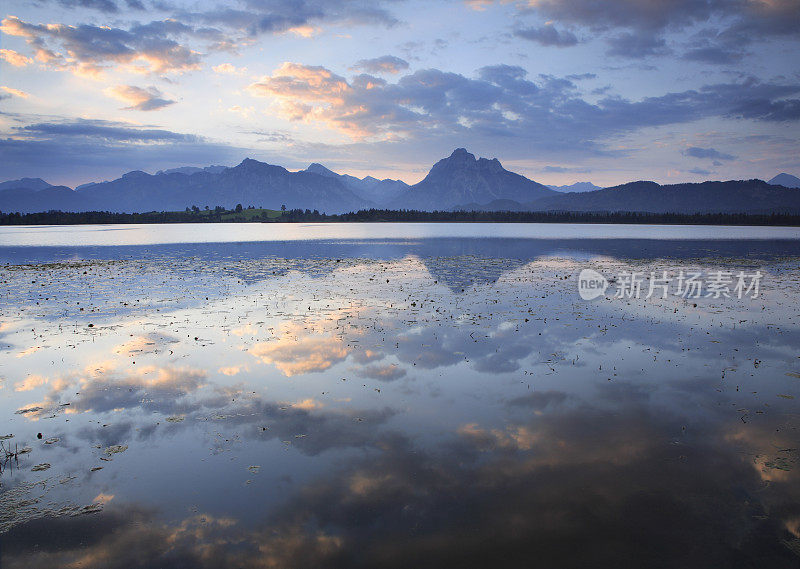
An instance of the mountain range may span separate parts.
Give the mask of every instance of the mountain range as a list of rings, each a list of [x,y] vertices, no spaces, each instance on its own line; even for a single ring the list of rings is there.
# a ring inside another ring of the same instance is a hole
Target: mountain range
[[[153,175],[140,171],[129,172],[116,180],[84,184],[74,189],[64,186],[52,186],[40,178],[24,178],[0,183],[0,211],[25,213],[52,210],[134,212],[182,210],[190,206],[234,208],[236,204],[274,209],[314,209],[328,213],[340,213],[371,208],[433,210],[537,211],[607,211],[697,213],[701,212],[800,213],[800,178],[783,173],[766,182],[761,180],[725,181],[663,185],[647,181],[639,181],[602,189],[587,181],[567,186],[549,187],[505,169],[497,159],[477,158],[463,148],[457,148],[450,156],[435,163],[425,178],[417,184],[409,185],[399,180],[355,177],[334,172],[319,163],[313,163],[304,170],[295,171],[247,158],[236,166],[183,167],[159,171]]]
[[[548,185],[548,187],[554,190],[565,193],[572,192],[581,192],[594,191],[602,188],[597,186],[590,182],[578,182],[570,185],[564,185],[558,186],[552,185]]]
[[[781,173],[771,179],[768,183],[774,185],[779,185],[791,188],[800,188],[800,178],[786,173]]]

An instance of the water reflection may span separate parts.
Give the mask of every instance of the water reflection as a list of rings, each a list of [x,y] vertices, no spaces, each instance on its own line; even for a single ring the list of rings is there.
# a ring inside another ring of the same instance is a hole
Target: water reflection
[[[797,243],[574,243],[497,240],[411,240],[381,244],[323,243],[203,245],[70,250],[81,261],[63,262],[65,250],[0,251],[16,264],[0,267],[0,279],[7,285],[0,311],[0,411],[10,442],[25,450],[0,477],[2,567],[404,567],[557,565],[562,566],[797,566],[800,549],[800,485],[797,472],[800,383],[796,298],[800,286]],[[764,296],[756,302],[736,299],[579,300],[574,276],[585,265],[612,272],[623,267],[646,271],[682,267],[758,267],[766,273]]]

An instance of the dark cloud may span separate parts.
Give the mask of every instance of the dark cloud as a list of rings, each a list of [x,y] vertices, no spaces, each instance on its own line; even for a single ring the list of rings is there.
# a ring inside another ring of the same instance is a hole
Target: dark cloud
[[[658,55],[666,55],[671,53],[664,39],[645,33],[633,33],[625,32],[608,39],[609,48],[607,52],[610,55],[632,58],[639,58]]]
[[[579,39],[571,32],[562,30],[560,31],[550,24],[536,28],[532,27],[528,28],[521,28],[514,31],[514,36],[524,39],[536,42],[544,46],[567,47],[576,45]]]
[[[515,398],[507,403],[512,406],[531,408],[537,410],[542,410],[546,408],[554,408],[562,405],[570,400],[570,396],[563,392],[552,390],[546,391],[536,391],[528,395]]]
[[[389,55],[385,55],[380,57],[371,59],[363,59],[358,61],[352,68],[364,71],[368,73],[387,73],[396,74],[409,68],[409,63],[398,57]]]
[[[156,129],[134,128],[117,123],[104,121],[79,119],[71,122],[47,123],[38,123],[16,128],[18,132],[29,134],[64,137],[73,137],[90,138],[118,142],[188,142],[192,143],[199,142],[200,138],[194,135],[181,134],[165,130]]]
[[[776,0],[772,2],[762,2],[758,0],[676,0],[668,3],[656,0],[538,0],[532,9],[549,18],[559,21],[583,25],[594,29],[613,28],[627,28],[655,32],[680,29],[693,25],[716,21],[722,22],[732,33],[757,32],[761,35],[792,35],[800,31],[800,5],[793,0]]]
[[[120,11],[119,7],[115,1],[111,0],[56,0],[57,4],[68,9],[91,9],[110,14],[115,14]]]
[[[747,37],[742,37],[737,33],[720,33],[716,30],[708,28],[700,31],[693,35],[687,43],[682,58],[688,60],[720,65],[727,65],[741,62],[747,54],[745,47],[752,42],[753,38]]]
[[[692,45],[693,40],[686,45],[685,59],[714,64],[738,63],[745,54],[743,46],[761,41],[777,38],[800,38],[800,4],[794,0],[777,0],[769,2],[758,0],[679,0],[668,2],[653,0],[540,0],[522,10],[536,12],[541,16],[561,24],[583,26],[592,30],[597,34],[611,34],[609,55],[632,57],[665,53],[663,42],[666,34],[707,26],[700,34],[717,37],[705,46]]]
[[[32,172],[39,176],[70,179],[78,174],[85,177],[85,171],[91,171],[93,179],[116,178],[123,172],[139,168],[163,169],[186,163],[211,163],[219,161],[236,162],[254,152],[208,141],[196,135],[173,132],[156,128],[143,128],[125,123],[80,119],[37,123],[16,127],[12,138],[0,139],[0,152],[8,160],[3,165],[3,176],[10,178],[20,177]]]
[[[683,153],[685,156],[703,159],[726,160],[732,160],[736,159],[736,156],[720,152],[714,148],[688,147]]]
[[[398,23],[397,18],[386,8],[377,3],[360,0],[248,0],[241,8],[233,7],[220,7],[206,11],[185,11],[176,13],[176,17],[182,21],[190,21],[224,28],[230,31],[250,37],[266,34],[282,33],[293,30],[303,33],[303,28],[308,28],[329,23],[356,25],[374,25],[393,26]]]
[[[731,64],[738,63],[744,58],[745,54],[742,50],[732,50],[724,47],[714,46],[708,46],[704,47],[698,47],[687,50],[683,55],[683,58],[692,61],[696,61],[715,64]]]
[[[565,79],[572,81],[581,80],[596,79],[598,76],[594,73],[583,73],[581,74],[574,74],[565,76]]]
[[[694,169],[690,169],[689,172],[694,174],[706,176],[711,174],[711,172],[707,170],[703,169],[695,168]]]
[[[730,111],[730,115],[738,118],[751,119],[776,122],[787,122],[800,120],[800,100],[796,99],[786,99],[772,100],[768,98],[755,95],[748,98],[745,94],[735,107]]]
[[[535,3],[534,10],[547,17],[558,21],[578,24],[597,29],[613,27],[621,27],[655,31],[670,27],[683,26],[700,21],[706,21],[718,9],[717,4],[729,4],[726,0],[720,2],[703,0],[678,0],[671,2],[661,2],[657,0],[540,0]]]

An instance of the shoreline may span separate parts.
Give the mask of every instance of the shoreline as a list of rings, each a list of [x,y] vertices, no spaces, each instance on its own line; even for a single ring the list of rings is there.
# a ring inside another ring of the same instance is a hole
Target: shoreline
[[[328,214],[307,210],[288,210],[284,212],[262,209],[226,210],[220,208],[213,210],[180,212],[176,211],[135,213],[92,212],[68,212],[54,211],[22,214],[0,212],[0,226],[143,224],[172,224],[265,223],[269,224],[316,223],[487,223],[520,224],[524,223],[628,225],[664,225],[763,226],[800,227],[800,214],[776,213],[753,214],[749,213],[697,213],[693,214],[634,212],[573,212],[457,211],[453,212],[439,211],[430,212],[410,210],[365,210],[340,214]]]

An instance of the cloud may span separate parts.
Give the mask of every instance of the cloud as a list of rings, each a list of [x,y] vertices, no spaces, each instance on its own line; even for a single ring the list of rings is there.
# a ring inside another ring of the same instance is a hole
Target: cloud
[[[659,30],[671,25],[686,25],[699,20],[703,21],[708,18],[712,11],[712,5],[716,2],[699,2],[692,0],[680,0],[673,2],[626,0],[536,0],[530,3],[533,10],[556,21],[578,24],[593,28],[612,27],[623,27],[654,30]]]
[[[685,47],[682,58],[687,60],[719,65],[727,65],[741,62],[748,53],[744,48],[754,39],[750,37],[743,37],[740,33],[728,31],[722,32],[713,28],[704,28],[691,36]]]
[[[550,390],[544,391],[536,391],[528,395],[518,397],[511,400],[507,403],[511,406],[532,408],[532,409],[541,411],[547,408],[553,408],[561,406],[570,400],[570,396],[563,392]]]
[[[736,156],[720,152],[713,148],[690,147],[682,152],[685,156],[703,159],[726,160],[732,160],[736,159]]]
[[[361,377],[385,381],[391,381],[406,376],[406,370],[394,364],[388,364],[384,365],[380,364],[374,364],[358,369],[356,373]]]
[[[99,413],[111,411],[115,409],[135,409],[144,407],[167,414],[173,414],[186,409],[195,409],[200,405],[186,398],[195,393],[203,386],[203,381],[207,376],[205,370],[188,367],[165,366],[167,367],[143,366],[133,371],[118,373],[111,369],[87,370],[86,374],[76,382],[63,378],[52,384],[52,388],[45,396],[44,400],[25,406],[36,410],[25,414],[26,418],[34,420],[52,414],[54,409],[70,413],[95,412]],[[70,389],[80,394],[71,400],[69,408],[65,410],[60,404],[65,394]],[[26,391],[42,385],[45,381],[22,386],[18,391]]]
[[[567,47],[576,45],[578,41],[577,37],[571,32],[567,31],[560,31],[551,25],[546,25],[536,28],[522,28],[514,31],[514,36],[536,42],[544,46]]]
[[[310,373],[321,372],[346,359],[352,350],[341,338],[320,330],[313,334],[309,334],[305,327],[296,323],[286,323],[280,328],[275,339],[270,341],[256,343],[247,351],[264,363],[273,365],[287,377]]]
[[[547,173],[586,173],[590,171],[586,168],[564,167],[560,166],[546,165],[541,170],[542,172]]]
[[[607,52],[610,55],[632,58],[640,58],[657,55],[668,55],[671,51],[666,45],[666,41],[662,38],[656,37],[646,33],[638,33],[634,34],[626,32],[608,39],[609,48]]]
[[[526,70],[516,66],[498,65],[481,68],[475,78],[433,69],[424,69],[402,76],[394,84],[365,74],[348,80],[323,67],[286,62],[273,73],[250,85],[247,90],[253,96],[269,98],[272,112],[286,119],[320,124],[356,140],[409,140],[444,136],[515,140],[551,150],[562,149],[599,151],[602,139],[648,127],[685,123],[712,117],[721,117],[770,121],[792,121],[800,119],[800,99],[789,98],[800,93],[800,84],[763,83],[752,78],[736,83],[724,83],[632,101],[618,96],[608,96],[592,104],[582,98],[575,83],[563,78],[539,76],[537,81],[528,80]]]
[[[694,168],[689,170],[688,171],[688,172],[699,175],[706,176],[711,174],[711,172],[707,170],[698,168]]]
[[[90,9],[109,14],[116,14],[120,12],[120,7],[115,1],[111,0],[56,0],[56,3],[63,7],[70,9]],[[126,0],[125,4],[129,9],[138,10],[144,10],[144,5],[138,0]]]
[[[324,371],[347,357],[349,350],[342,341],[334,337],[308,337],[300,339],[286,339],[273,343],[260,343],[252,347],[249,352],[264,363],[272,364],[286,376],[291,377],[304,374]]]
[[[471,9],[477,11],[485,11],[493,2],[493,0],[465,0],[465,4]]]
[[[176,101],[162,98],[161,93],[156,87],[150,87],[146,89],[130,85],[119,85],[105,89],[104,93],[109,96],[128,104],[127,110],[151,111],[161,109],[175,103]]]
[[[744,56],[743,45],[780,38],[800,38],[800,4],[794,0],[772,0],[768,2],[760,0],[678,0],[670,2],[626,0],[530,0],[520,4],[522,11],[531,11],[548,20],[563,24],[588,28],[598,35],[611,34],[609,55],[632,57],[665,53],[663,35],[706,26],[700,33],[715,38],[705,46],[692,45],[696,40],[690,38],[684,57],[690,60],[714,64],[726,64],[738,61]]]
[[[7,49],[0,49],[0,58],[8,63],[13,66],[18,67],[22,67],[30,64],[34,61],[32,59],[13,50]]]
[[[129,340],[117,346],[112,350],[115,354],[129,357],[146,354],[153,354],[158,353],[166,349],[169,345],[177,342],[176,338],[154,333],[145,334],[134,336]]]
[[[597,79],[598,75],[594,73],[582,73],[580,74],[573,74],[565,76],[565,79],[572,81],[581,80]]]
[[[352,68],[364,71],[368,73],[385,73],[396,74],[409,68],[409,63],[398,57],[389,55],[385,55],[380,57],[371,59],[363,59],[358,61]]]
[[[263,141],[284,143],[291,146],[295,142],[293,138],[289,133],[282,131],[246,131],[245,134],[249,134],[257,136]]]
[[[100,77],[109,64],[123,65],[128,71],[140,73],[178,73],[198,69],[200,65],[200,54],[173,39],[188,35],[217,36],[207,30],[196,31],[192,28],[173,20],[157,21],[146,24],[136,24],[127,29],[86,24],[75,25],[55,24],[33,24],[25,22],[14,16],[9,16],[2,20],[0,31],[9,35],[23,37],[36,51],[36,60],[57,69],[68,70],[83,76]]]
[[[150,143],[161,142],[195,142],[200,140],[195,136],[157,129],[135,128],[124,123],[116,123],[104,121],[80,119],[76,121],[69,121],[54,123],[38,123],[16,128],[19,132],[46,135],[53,135],[61,137],[89,137],[118,142],[146,142]]]
[[[222,74],[241,75],[247,72],[247,68],[236,68],[233,64],[227,63],[222,63],[212,68],[213,71],[218,74]]]
[[[694,47],[683,53],[683,58],[690,61],[695,61],[716,64],[729,64],[738,63],[743,59],[746,53],[738,49],[732,50],[728,48],[717,46]]]
[[[558,21],[578,24],[597,29],[609,27],[656,31],[668,29],[680,29],[700,23],[705,23],[716,19],[726,21],[733,28],[745,28],[773,34],[792,34],[800,30],[800,6],[794,0],[775,0],[768,2],[757,0],[745,0],[732,2],[728,0],[678,0],[671,2],[631,0],[534,0],[529,3],[531,9],[547,17]]]
[[[47,378],[39,375],[30,375],[25,379],[15,383],[14,386],[14,390],[17,392],[23,392],[30,391],[47,383]]]
[[[231,40],[230,44],[242,43],[264,34],[281,34],[289,32],[304,37],[310,37],[318,32],[319,26],[325,24],[336,24],[352,26],[361,25],[379,25],[390,27],[397,25],[399,20],[387,9],[378,3],[359,0],[283,0],[274,2],[260,1],[246,1],[243,8],[224,6],[204,11],[177,11],[175,17],[185,22],[196,22],[201,24],[223,28],[239,36]]]
[[[29,98],[30,96],[28,93],[21,90],[5,86],[0,86],[0,90],[4,91],[10,95],[11,95],[25,99]]]
[[[139,168],[156,170],[170,168],[177,164],[195,163],[238,162],[253,151],[211,141],[200,136],[122,122],[84,119],[64,119],[39,122],[13,128],[10,135],[0,139],[0,153],[8,161],[3,164],[3,176],[9,179],[32,175],[75,180],[76,173],[90,171],[94,179],[115,178],[124,172]],[[42,162],[42,156],[47,156],[47,161]]]

